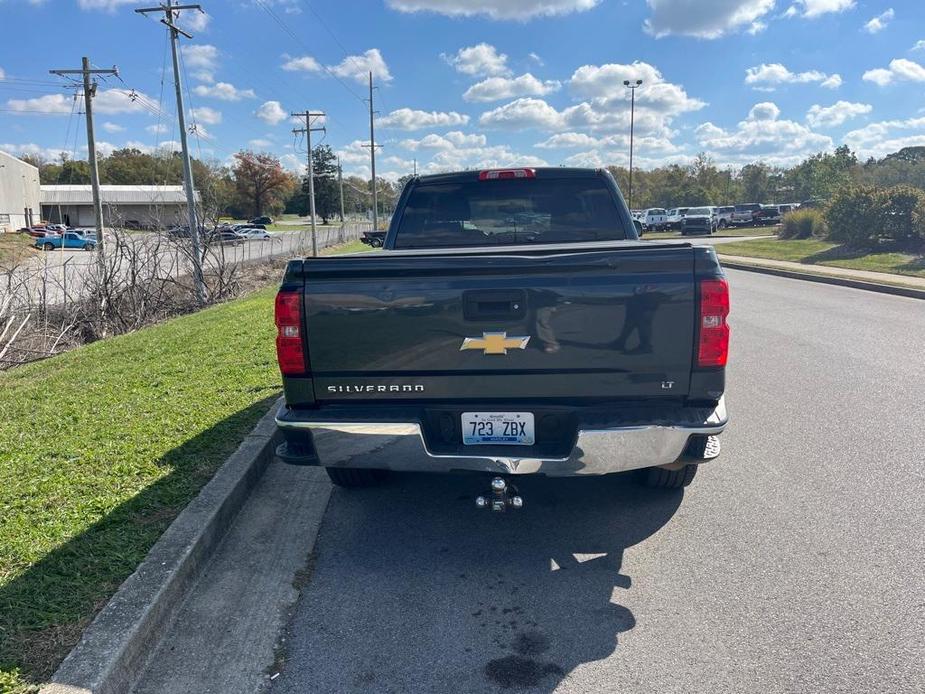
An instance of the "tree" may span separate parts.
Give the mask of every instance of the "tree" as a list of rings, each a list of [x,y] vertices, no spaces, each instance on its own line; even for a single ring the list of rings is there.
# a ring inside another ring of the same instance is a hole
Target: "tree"
[[[321,216],[323,224],[327,224],[329,219],[337,214],[340,208],[339,191],[337,180],[337,156],[329,145],[321,145],[312,149],[312,160],[316,216]],[[308,175],[303,178],[301,189],[294,202],[299,215],[304,216],[310,213]]]
[[[232,172],[239,199],[247,213],[259,216],[269,211],[283,208],[284,201],[289,197],[293,188],[297,183],[293,175],[285,171],[276,157],[266,153],[256,153],[244,150],[234,154],[235,162],[232,167]]]

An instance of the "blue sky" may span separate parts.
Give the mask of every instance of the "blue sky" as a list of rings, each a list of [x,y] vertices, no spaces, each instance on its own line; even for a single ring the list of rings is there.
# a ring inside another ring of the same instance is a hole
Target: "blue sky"
[[[925,145],[925,2],[919,0],[330,0],[210,0],[203,5],[208,14],[184,13],[179,20],[195,37],[182,43],[190,120],[195,123],[194,152],[226,162],[241,147],[271,152],[296,171],[304,159],[304,143],[294,137],[288,112],[309,109],[327,111],[327,134],[316,136],[339,150],[346,172],[368,176],[366,72],[375,73],[380,173],[393,178],[410,172],[414,158],[420,172],[510,165],[627,164],[629,100],[622,80],[641,78],[636,107],[636,162],[643,167],[687,161],[703,150],[723,166],[739,167],[756,159],[787,166],[812,153],[847,143],[863,157],[880,156],[906,145]],[[84,54],[100,67],[118,66],[122,79],[107,78],[94,102],[101,152],[128,145],[148,149],[176,146],[176,119],[165,27],[131,11],[145,0],[0,0],[4,40],[0,48],[0,150],[54,157],[61,151],[85,157],[85,134],[70,90],[47,69],[78,67]]]

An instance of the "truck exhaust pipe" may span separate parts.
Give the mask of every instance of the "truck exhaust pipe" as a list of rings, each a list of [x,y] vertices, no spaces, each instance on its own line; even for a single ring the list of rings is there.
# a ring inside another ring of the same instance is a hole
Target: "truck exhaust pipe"
[[[475,501],[476,507],[482,509],[487,508],[494,512],[505,512],[510,508],[515,510],[523,508],[524,503],[523,499],[519,494],[515,486],[510,485],[501,477],[494,477],[491,482],[491,490],[489,494],[476,497]]]

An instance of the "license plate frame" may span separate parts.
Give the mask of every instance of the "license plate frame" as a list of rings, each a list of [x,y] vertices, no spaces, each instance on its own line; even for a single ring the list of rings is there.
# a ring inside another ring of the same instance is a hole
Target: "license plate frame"
[[[483,412],[463,412],[460,417],[464,445],[533,445],[535,441],[535,424],[533,412]]]

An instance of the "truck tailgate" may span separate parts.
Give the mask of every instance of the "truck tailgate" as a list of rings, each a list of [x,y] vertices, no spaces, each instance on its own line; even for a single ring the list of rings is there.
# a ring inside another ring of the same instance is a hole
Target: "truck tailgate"
[[[306,333],[315,398],[319,402],[402,400],[554,400],[679,398],[688,393],[694,342],[695,291],[693,250],[688,246],[627,242],[579,249],[575,247],[495,251],[395,252],[305,260],[304,264]]]

